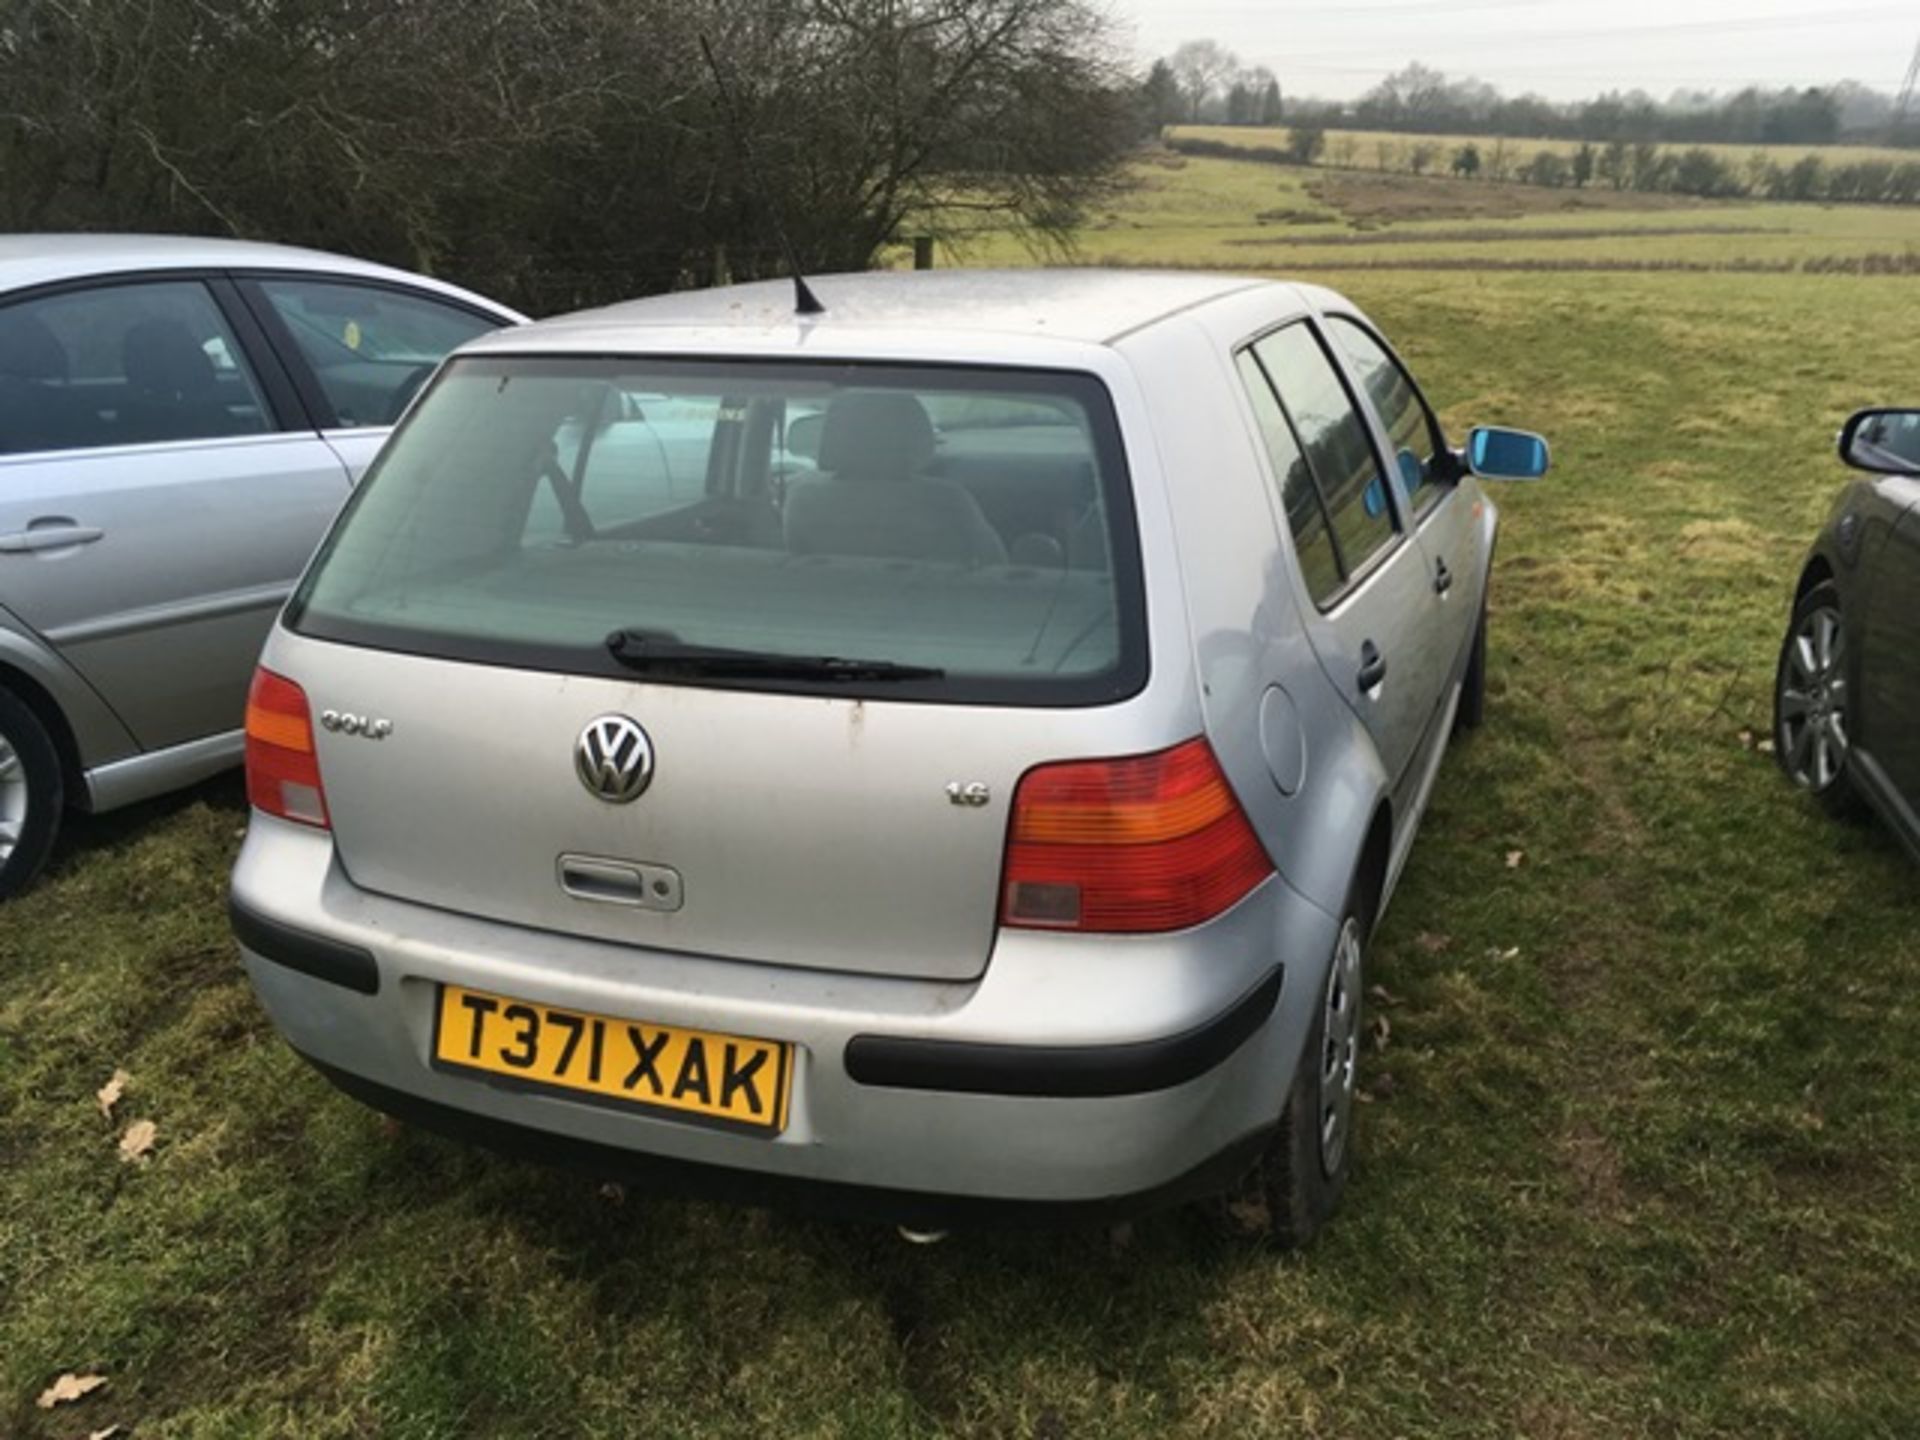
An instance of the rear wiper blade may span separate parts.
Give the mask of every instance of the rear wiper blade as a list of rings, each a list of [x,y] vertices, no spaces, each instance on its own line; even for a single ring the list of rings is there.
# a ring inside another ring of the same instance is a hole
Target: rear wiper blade
[[[790,655],[686,643],[665,632],[621,628],[608,635],[605,648],[620,665],[637,671],[668,672],[708,676],[843,681],[873,680],[896,681],[943,678],[945,669],[887,661],[825,656]]]

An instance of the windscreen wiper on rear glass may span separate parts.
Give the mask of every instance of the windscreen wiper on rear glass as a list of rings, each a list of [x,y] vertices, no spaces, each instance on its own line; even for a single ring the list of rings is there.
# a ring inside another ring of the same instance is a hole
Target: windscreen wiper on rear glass
[[[846,681],[900,681],[943,678],[946,672],[942,668],[903,664],[890,661],[771,653],[686,643],[665,632],[628,628],[609,633],[604,645],[620,665],[638,671],[719,677]]]

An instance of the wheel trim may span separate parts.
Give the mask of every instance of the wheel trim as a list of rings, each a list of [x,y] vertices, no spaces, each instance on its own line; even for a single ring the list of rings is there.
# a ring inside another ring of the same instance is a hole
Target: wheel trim
[[[1359,920],[1349,916],[1343,924],[1329,970],[1323,1002],[1322,1047],[1319,1059],[1316,1114],[1320,1159],[1323,1171],[1330,1176],[1338,1170],[1348,1144],[1356,1082],[1360,1034],[1361,970],[1362,950]]]
[[[0,733],[0,866],[10,860],[25,830],[29,798],[26,767],[17,750],[5,734]]]
[[[1841,777],[1849,753],[1847,688],[1844,670],[1844,636],[1839,609],[1824,605],[1813,608],[1798,620],[1786,648],[1777,688],[1778,733],[1776,743],[1793,780],[1812,791],[1824,792]]]

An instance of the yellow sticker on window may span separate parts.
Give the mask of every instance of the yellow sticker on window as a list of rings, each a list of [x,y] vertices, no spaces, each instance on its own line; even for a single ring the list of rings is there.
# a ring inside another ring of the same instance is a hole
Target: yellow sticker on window
[[[349,348],[357,351],[360,347],[362,339],[362,333],[356,321],[348,320],[345,325],[343,335],[344,342]]]

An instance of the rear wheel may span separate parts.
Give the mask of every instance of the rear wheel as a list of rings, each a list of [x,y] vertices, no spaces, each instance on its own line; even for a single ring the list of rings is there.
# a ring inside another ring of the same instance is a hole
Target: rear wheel
[[[58,755],[50,736],[34,712],[10,692],[0,689],[0,900],[21,891],[43,864],[57,831],[63,800],[63,785]]]
[[[1362,1001],[1366,928],[1359,906],[1349,903],[1317,1001],[1315,1018],[1293,1079],[1279,1125],[1255,1172],[1275,1243],[1285,1248],[1300,1248],[1311,1242],[1336,1209],[1350,1173],[1358,1059],[1362,1040]]]
[[[1796,605],[1776,671],[1774,740],[1776,757],[1789,778],[1806,790],[1832,815],[1849,819],[1864,813],[1864,806],[1852,786],[1849,771],[1851,706],[1850,675],[1839,591],[1830,580],[1813,586]]]

